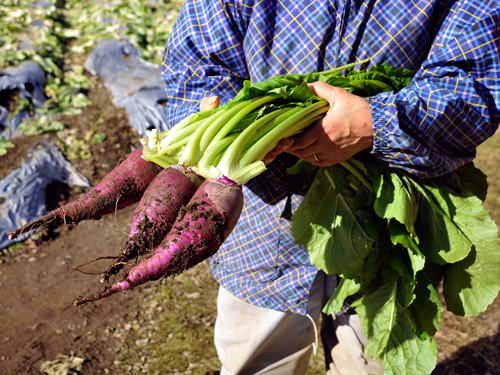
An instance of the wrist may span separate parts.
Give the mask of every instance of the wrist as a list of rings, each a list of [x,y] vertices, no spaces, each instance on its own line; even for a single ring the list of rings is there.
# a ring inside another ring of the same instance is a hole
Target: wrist
[[[372,153],[381,155],[389,152],[391,148],[390,143],[390,139],[394,137],[394,133],[395,129],[393,123],[398,123],[397,108],[394,104],[394,97],[393,93],[383,93],[366,99],[370,105],[372,126],[373,131],[372,140]]]

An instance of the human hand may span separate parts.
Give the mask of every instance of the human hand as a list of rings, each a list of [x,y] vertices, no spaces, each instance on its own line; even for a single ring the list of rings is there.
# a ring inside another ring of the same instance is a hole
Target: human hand
[[[210,110],[218,108],[220,104],[220,98],[217,96],[209,96],[211,97],[206,97],[201,100],[200,103],[199,107],[199,111]]]
[[[348,92],[344,89],[332,86],[324,82],[315,82],[308,85],[318,97],[327,100],[331,107],[326,116],[301,135],[299,141],[295,141],[291,138],[283,139],[278,146],[265,157],[264,162],[268,164],[273,161],[276,156],[284,152],[297,156],[317,166],[324,167],[330,166],[346,160],[362,150],[372,147],[373,143],[373,127],[371,111],[369,103],[363,98]]]

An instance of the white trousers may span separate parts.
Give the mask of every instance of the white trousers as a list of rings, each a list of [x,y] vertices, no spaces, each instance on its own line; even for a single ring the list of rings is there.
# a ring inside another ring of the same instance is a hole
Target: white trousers
[[[242,301],[223,288],[219,288],[218,303],[218,315],[215,326],[215,346],[222,365],[221,375],[239,375],[268,374],[279,375],[306,374],[313,346],[317,338],[315,332],[322,308],[333,291],[332,283],[335,279],[319,273],[312,286],[308,302],[309,317],[297,314],[277,311],[255,306]],[[368,341],[364,335],[357,315],[350,315],[329,316],[323,315],[321,333],[328,368],[325,370],[327,375],[352,375],[383,374],[381,363],[364,357],[363,351]]]

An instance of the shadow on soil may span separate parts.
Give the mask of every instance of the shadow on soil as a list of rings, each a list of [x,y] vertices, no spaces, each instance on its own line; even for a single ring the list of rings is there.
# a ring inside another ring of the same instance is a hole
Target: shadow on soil
[[[467,345],[462,347],[445,360],[439,363],[431,375],[500,375],[500,325],[497,333],[492,336],[486,336]]]

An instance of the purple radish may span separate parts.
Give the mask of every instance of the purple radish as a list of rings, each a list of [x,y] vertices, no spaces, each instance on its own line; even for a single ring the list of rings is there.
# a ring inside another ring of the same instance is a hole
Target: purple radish
[[[72,303],[76,306],[107,297],[118,292],[132,289],[138,285],[165,277],[177,275],[201,262],[215,253],[233,230],[240,216],[243,205],[243,194],[240,186],[226,179],[206,180],[196,192],[185,208],[181,209],[179,217],[169,233],[150,257],[143,260],[129,271],[125,278],[91,297],[81,297]]]
[[[142,159],[142,148],[134,151],[122,162],[114,169],[94,188],[84,196],[77,200],[54,210],[37,220],[26,225],[21,228],[9,233],[9,239],[13,239],[22,234],[35,229],[40,228],[52,223],[64,222],[65,223],[77,223],[84,220],[97,219],[105,215],[129,206],[139,201],[147,188],[162,168],[154,163]]]
[[[160,172],[146,190],[135,211],[128,239],[117,260],[103,275],[101,281],[106,282],[110,276],[116,273],[130,260],[134,259],[148,251],[156,248],[169,232],[177,217],[179,210],[188,203],[202,183],[202,179],[185,167],[177,165],[166,168]]]

